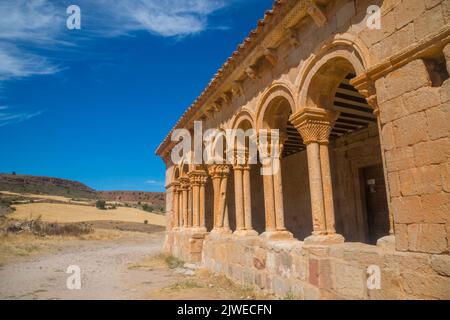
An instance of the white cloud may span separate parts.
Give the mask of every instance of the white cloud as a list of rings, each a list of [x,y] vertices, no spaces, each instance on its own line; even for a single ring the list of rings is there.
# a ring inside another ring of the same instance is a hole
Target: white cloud
[[[137,31],[145,31],[158,36],[167,37],[180,37],[199,33],[210,27],[208,23],[208,16],[238,0],[95,0],[80,0],[76,3],[81,9],[81,25],[80,38],[105,37],[112,37],[131,34]],[[62,69],[42,53],[36,53],[36,49],[58,50],[63,49],[68,45],[74,45],[73,39],[65,28],[67,16],[65,4],[48,0],[16,0],[14,1],[0,1],[0,81],[37,75],[50,74],[57,72]]]
[[[28,120],[41,114],[42,114],[42,111],[39,111],[31,113],[24,112],[20,113],[17,113],[11,112],[9,107],[7,106],[0,106],[0,127],[4,126],[9,124],[22,122]]]
[[[164,184],[164,182],[150,179],[150,180],[145,181],[146,184],[154,185],[155,186],[163,186]]]

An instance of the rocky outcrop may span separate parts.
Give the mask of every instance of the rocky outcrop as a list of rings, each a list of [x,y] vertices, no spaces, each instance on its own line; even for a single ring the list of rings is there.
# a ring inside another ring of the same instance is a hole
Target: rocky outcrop
[[[0,174],[0,190],[13,192],[54,195],[65,196],[73,198],[89,198],[91,199],[96,198],[97,194],[95,190],[77,181],[50,177],[25,175],[7,174]]]

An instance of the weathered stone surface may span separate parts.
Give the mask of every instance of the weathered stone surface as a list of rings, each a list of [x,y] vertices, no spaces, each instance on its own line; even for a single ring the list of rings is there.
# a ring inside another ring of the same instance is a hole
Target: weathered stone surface
[[[427,70],[423,61],[421,60],[415,60],[400,68],[392,72],[386,76],[385,81],[385,88],[395,88],[395,90],[389,90],[389,95],[391,99],[396,97],[404,93],[412,91],[431,84]]]
[[[431,258],[431,263],[432,267],[436,273],[437,272],[440,275],[450,277],[450,256],[448,255],[432,255]]]
[[[359,268],[346,264],[336,263],[332,266],[334,267],[333,274],[334,274],[333,289],[344,296],[349,297],[360,298],[364,298],[366,294],[366,286],[365,271],[363,268]]]
[[[409,249],[413,251],[423,252],[438,253],[443,253],[448,252],[447,243],[447,237],[445,228],[445,224],[412,224],[408,225],[408,229]]]

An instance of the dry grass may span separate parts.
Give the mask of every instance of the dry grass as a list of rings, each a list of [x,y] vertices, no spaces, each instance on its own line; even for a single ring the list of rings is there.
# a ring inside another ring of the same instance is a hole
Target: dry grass
[[[238,299],[250,300],[257,299],[273,299],[273,296],[263,294],[251,287],[238,284],[230,280],[224,276],[218,276],[211,273],[205,269],[197,269],[194,276],[186,276],[179,274],[177,281],[170,283],[162,289],[154,290],[149,293],[149,298],[156,299],[172,299],[176,300],[193,299],[218,299],[231,300]],[[160,270],[165,270],[172,269],[176,262],[176,267],[181,267],[184,262],[168,254],[161,253],[159,254],[145,257],[136,263],[127,265],[129,269],[137,269],[149,271]]]
[[[26,204],[14,206],[17,210],[10,215],[11,218],[21,220],[41,216],[42,221],[65,223],[71,222],[102,221],[110,220],[115,221],[138,222],[143,224],[146,219],[149,224],[164,226],[166,222],[165,216],[146,212],[133,208],[120,207],[114,210],[100,210],[94,207],[77,205],[63,204],[39,203],[33,203],[29,204]]]
[[[122,238],[130,238],[143,235],[140,233],[123,231],[96,229],[91,233],[85,234],[81,234],[77,236],[58,235],[46,236],[45,237],[34,234],[30,232],[24,232],[19,234],[3,232],[0,233],[0,265],[6,264],[21,258],[30,256],[41,253],[57,251],[67,247],[79,245],[80,241],[91,240],[112,240]]]
[[[88,204],[92,202],[92,200],[86,199],[74,200],[71,198],[62,196],[48,195],[39,194],[23,193],[18,193],[7,191],[0,191],[0,195],[11,196],[16,196],[34,199],[51,200],[59,201],[64,202],[71,203]]]

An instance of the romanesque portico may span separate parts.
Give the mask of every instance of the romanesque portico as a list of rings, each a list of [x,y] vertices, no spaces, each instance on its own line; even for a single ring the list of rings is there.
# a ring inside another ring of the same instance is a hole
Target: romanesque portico
[[[194,122],[201,122],[204,130],[255,130],[233,150],[232,161],[224,163],[175,163],[170,153],[177,144],[170,133],[156,151],[166,162],[167,213],[168,223],[166,247],[175,256],[201,264],[212,271],[280,295],[293,292],[302,298],[450,298],[450,197],[449,192],[450,104],[450,11],[447,1],[376,0],[369,4],[379,7],[382,28],[378,29],[367,23],[374,19],[365,0],[278,0],[212,79],[208,86],[173,128],[194,131]],[[379,265],[384,282],[381,289],[367,288],[367,267]],[[257,146],[257,162],[251,157],[250,144]]]

